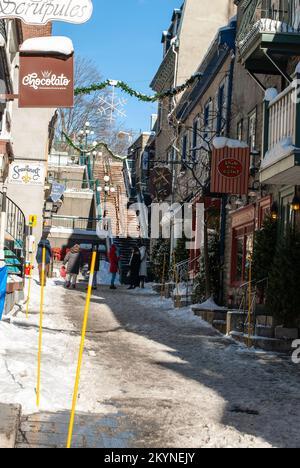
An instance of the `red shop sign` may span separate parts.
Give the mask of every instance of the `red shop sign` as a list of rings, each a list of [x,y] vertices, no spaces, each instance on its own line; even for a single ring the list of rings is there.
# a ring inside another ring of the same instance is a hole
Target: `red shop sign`
[[[218,149],[214,148],[212,153],[211,174],[211,193],[219,193],[241,195],[247,194],[249,185],[250,151],[250,147],[233,148],[226,147]]]
[[[242,174],[243,168],[242,164],[236,159],[224,159],[219,163],[218,168],[219,171],[222,176],[230,178],[234,178],[238,177]]]
[[[19,104],[19,108],[69,108],[74,106],[74,60],[73,55],[66,57],[35,55],[22,55],[21,53],[20,58]]]

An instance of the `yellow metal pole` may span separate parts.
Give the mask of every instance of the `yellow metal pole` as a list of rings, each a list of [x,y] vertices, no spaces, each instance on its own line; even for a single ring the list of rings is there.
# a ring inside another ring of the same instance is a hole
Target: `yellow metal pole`
[[[89,283],[86,301],[84,316],[79,354],[78,361],[76,376],[74,390],[71,415],[69,426],[69,430],[67,444],[67,449],[71,448],[74,424],[75,414],[77,401],[80,377],[83,355],[85,342],[85,338],[87,327],[91,297],[92,293],[93,277],[95,269],[96,260],[97,252],[93,251],[92,260],[90,274]]]
[[[40,316],[39,333],[38,356],[38,361],[37,384],[37,407],[41,406],[40,405],[40,392],[41,370],[41,364],[42,342],[43,320],[44,293],[45,283],[45,277],[46,255],[46,249],[47,248],[43,247],[42,256],[42,268],[41,285],[40,308]]]
[[[250,347],[251,331],[251,321],[252,297],[252,259],[253,258],[249,257],[249,280],[248,295],[249,293],[248,300],[248,347]]]
[[[30,273],[28,287],[28,291],[26,307],[26,319],[30,318],[29,317],[29,310],[30,298],[31,290],[32,276],[34,257],[34,243],[33,245],[31,256],[30,271]]]

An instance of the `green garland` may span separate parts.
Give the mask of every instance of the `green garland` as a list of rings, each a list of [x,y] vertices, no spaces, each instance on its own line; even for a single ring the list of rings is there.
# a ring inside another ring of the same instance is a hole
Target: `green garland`
[[[109,147],[105,142],[100,142],[95,145],[89,149],[87,150],[83,150],[80,146],[76,145],[68,135],[64,132],[63,133],[64,137],[65,137],[68,144],[75,150],[81,153],[82,154],[88,154],[101,148],[105,148],[111,157],[118,160],[125,161],[127,158],[127,156],[120,156],[115,154]]]
[[[100,91],[110,86],[114,86],[120,89],[124,92],[131,96],[136,98],[140,101],[147,102],[155,102],[163,99],[167,97],[173,97],[181,93],[194,84],[196,81],[201,79],[203,75],[200,73],[196,73],[183,84],[179,86],[170,89],[165,92],[156,94],[152,96],[149,96],[142,93],[138,92],[133,89],[123,81],[119,81],[107,80],[101,83],[92,84],[88,87],[75,88],[75,95],[90,94],[93,92]]]

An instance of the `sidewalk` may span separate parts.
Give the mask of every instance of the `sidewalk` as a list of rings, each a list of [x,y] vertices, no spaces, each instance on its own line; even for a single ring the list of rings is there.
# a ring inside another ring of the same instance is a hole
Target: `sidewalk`
[[[3,448],[8,449],[15,448],[20,423],[21,415],[21,407],[18,405],[8,405],[0,404],[0,448],[3,449]]]

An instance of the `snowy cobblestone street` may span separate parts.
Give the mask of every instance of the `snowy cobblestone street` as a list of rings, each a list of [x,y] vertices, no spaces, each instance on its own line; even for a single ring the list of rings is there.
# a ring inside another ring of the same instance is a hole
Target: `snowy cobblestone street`
[[[300,408],[299,401],[300,369],[287,358],[248,350],[221,336],[187,309],[174,310],[169,301],[163,301],[149,289],[131,292],[122,287],[113,292],[103,285],[93,296],[92,300],[78,406],[79,418],[75,425],[74,444],[79,446],[104,447],[300,447]],[[42,367],[42,402],[40,415],[35,407],[35,387],[39,288],[35,284],[31,318],[28,324],[20,311],[10,324],[0,323],[0,337],[5,349],[0,353],[1,364],[0,383],[2,403],[19,403],[23,405],[23,421],[18,442],[20,446],[40,446],[61,447],[65,444],[85,297],[85,283],[81,284],[77,291],[66,291],[59,281],[51,280],[46,288],[45,325]]]

